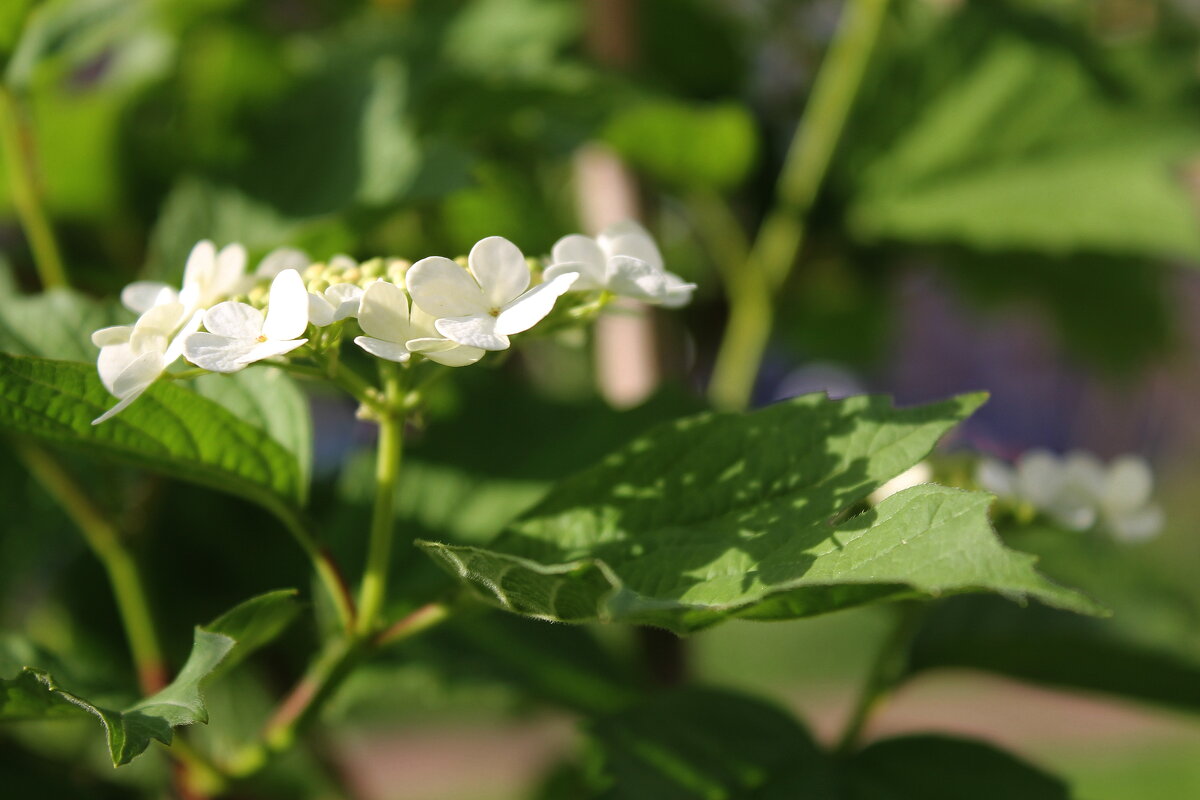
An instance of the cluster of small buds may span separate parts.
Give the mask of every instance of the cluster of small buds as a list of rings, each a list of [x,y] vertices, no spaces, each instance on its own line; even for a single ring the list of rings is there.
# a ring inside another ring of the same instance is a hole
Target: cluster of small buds
[[[296,353],[316,357],[326,348],[340,346],[344,325],[354,324],[361,333],[353,341],[366,352],[391,362],[408,363],[417,358],[456,368],[477,362],[489,351],[507,350],[513,336],[530,330],[549,315],[560,298],[569,292],[586,293],[577,308],[595,311],[615,295],[674,308],[688,303],[695,288],[664,268],[661,254],[650,235],[634,222],[624,222],[607,229],[595,239],[573,234],[555,243],[549,263],[526,258],[513,242],[494,236],[479,241],[465,258],[426,257],[418,261],[376,258],[360,263],[343,254],[315,264],[301,251],[285,247],[267,255],[252,274],[246,274],[246,250],[236,243],[218,251],[210,241],[198,242],[187,260],[182,289],[148,281],[131,284],[121,293],[124,306],[140,316],[134,324],[101,329],[94,334],[101,380],[119,402],[93,422],[99,424],[127,407],[181,357],[203,371],[233,373],[252,364]]]
[[[1162,509],[1152,501],[1154,481],[1152,469],[1145,459],[1134,455],[1120,456],[1106,465],[1090,453],[1075,450],[1061,457],[1046,450],[1036,449],[1024,453],[1013,466],[991,458],[984,458],[978,465],[976,479],[981,487],[1009,501],[1026,505],[1072,531],[1101,527],[1118,540],[1132,542],[1153,538],[1160,532],[1164,521]]]

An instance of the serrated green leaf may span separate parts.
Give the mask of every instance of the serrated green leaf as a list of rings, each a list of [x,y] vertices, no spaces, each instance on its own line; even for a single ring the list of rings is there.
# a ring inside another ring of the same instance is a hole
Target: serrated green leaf
[[[930,596],[969,591],[995,591],[1017,599],[1029,597],[1077,611],[1096,611],[1090,601],[1039,576],[1030,557],[1003,549],[986,518],[990,496],[932,486],[913,488],[834,528],[828,522],[892,477],[922,459],[948,429],[983,403],[984,395],[966,395],[939,404],[897,410],[883,397],[857,397],[839,402],[811,394],[751,414],[703,414],[656,429],[586,471],[563,482],[487,548],[420,543],[446,569],[504,608],[539,618],[575,622],[594,620],[646,623],[685,633],[733,615],[766,618],[806,616],[894,596]]]
[[[276,511],[301,504],[306,494],[304,469],[296,456],[265,431],[246,423],[230,410],[180,386],[160,380],[128,410],[99,426],[90,422],[114,402],[99,381],[92,365],[0,354],[0,430],[53,444],[85,450],[248,498]]]
[[[113,766],[125,764],[143,752],[153,739],[169,746],[173,738],[173,727],[208,722],[208,714],[202,695],[203,686],[213,679],[218,669],[240,660],[278,634],[296,614],[296,590],[280,590],[256,597],[238,606],[207,625],[195,628],[193,649],[175,680],[161,691],[121,711],[104,708],[61,687],[51,674],[27,665],[14,678],[0,678],[0,720],[63,718],[88,713],[96,717],[105,729]]]
[[[1008,532],[1007,540],[1040,556],[1045,571],[1059,580],[1069,580],[1103,599],[1115,611],[1111,619],[1090,619],[1041,607],[1022,612],[986,597],[958,598],[931,609],[911,646],[908,670],[913,673],[938,668],[972,668],[1053,686],[1093,691],[1200,712],[1200,609],[1192,597],[1170,585],[1162,575],[1139,562],[1137,552],[1099,536],[1083,536],[1077,532],[1040,527]]]

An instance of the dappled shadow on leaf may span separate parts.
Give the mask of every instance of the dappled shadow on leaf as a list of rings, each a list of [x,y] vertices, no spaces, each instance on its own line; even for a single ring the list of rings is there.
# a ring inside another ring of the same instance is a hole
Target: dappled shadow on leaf
[[[430,547],[432,552],[514,611],[559,619],[623,619],[682,629],[697,628],[775,593],[799,587],[818,559],[844,557],[845,544],[865,535],[876,521],[875,511],[858,516],[835,532],[828,521],[928,453],[941,435],[982,401],[977,395],[914,409],[895,410],[884,397],[858,397],[839,402],[813,394],[748,415],[705,414],[661,427],[601,461],[597,466],[559,484],[548,498],[512,526],[487,550]],[[825,594],[818,588],[813,606],[825,610],[852,602],[854,591]],[[871,586],[863,596],[873,600],[896,591],[895,581],[872,580],[868,571],[851,582],[894,584],[886,587]],[[835,577],[821,577],[817,584],[838,585]],[[928,518],[935,519],[939,510],[934,502]]]

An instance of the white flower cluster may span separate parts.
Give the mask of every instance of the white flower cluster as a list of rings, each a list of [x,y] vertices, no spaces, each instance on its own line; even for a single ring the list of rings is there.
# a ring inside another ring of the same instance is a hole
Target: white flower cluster
[[[134,324],[98,329],[91,338],[99,348],[98,369],[101,381],[119,402],[93,422],[98,425],[130,405],[181,357],[197,367],[217,373],[231,373],[258,362],[328,341],[320,331],[355,319],[362,334],[353,339],[365,352],[401,364],[417,356],[454,368],[475,363],[487,352],[508,349],[511,336],[526,331],[544,319],[567,291],[600,293],[601,304],[616,295],[670,307],[686,305],[696,287],[664,269],[662,257],[651,236],[636,223],[622,222],[593,239],[575,233],[558,241],[539,280],[518,247],[502,237],[486,237],[473,247],[464,265],[437,255],[414,263],[371,261],[372,269],[339,255],[325,265],[310,265],[307,255],[294,249],[279,249],[266,256],[252,275],[246,273],[246,249],[234,243],[218,251],[210,241],[199,242],[188,257],[181,289],[145,280],[128,285],[120,296],[127,309],[140,315]]]
[[[1061,457],[1039,448],[1023,454],[1013,466],[991,458],[981,460],[977,470],[977,480],[982,487],[1003,498],[1027,503],[1066,528],[1080,531],[1099,525],[1121,541],[1143,541],[1160,533],[1164,521],[1162,509],[1153,502],[1153,472],[1145,459],[1132,455],[1121,456],[1106,465],[1089,452],[1073,451]]]

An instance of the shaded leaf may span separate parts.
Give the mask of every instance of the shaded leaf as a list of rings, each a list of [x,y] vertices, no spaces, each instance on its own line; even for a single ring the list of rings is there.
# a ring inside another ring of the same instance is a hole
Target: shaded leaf
[[[606,128],[603,138],[626,160],[662,181],[682,186],[721,189],[735,186],[744,180],[756,157],[757,141],[754,123],[748,112],[737,104],[725,104],[702,107],[664,101],[639,105],[618,112]]]
[[[901,595],[936,595],[966,591],[994,591],[1019,599],[1029,596],[1072,610],[1093,611],[1097,608],[1080,595],[1050,583],[1033,570],[1031,557],[1003,549],[987,521],[988,495],[925,485],[894,496],[873,510],[831,527],[828,520],[849,509],[875,488],[924,457],[943,434],[982,403],[984,395],[966,395],[939,404],[895,410],[885,398],[860,396],[839,402],[811,394],[750,414],[703,414],[657,428],[579,475],[564,481],[487,548],[419,543],[443,567],[504,608],[538,618],[576,622],[593,620],[647,623],[685,633],[734,614],[765,619],[804,616]]]
[[[105,729],[113,766],[125,764],[143,752],[153,739],[167,745],[173,740],[173,727],[208,722],[208,713],[203,701],[202,690],[218,668],[241,659],[279,633],[295,613],[295,590],[282,590],[253,598],[207,625],[195,628],[193,648],[185,664],[174,681],[161,691],[121,711],[104,708],[68,691],[49,672],[26,666],[13,678],[0,678],[0,720],[65,718],[87,713],[96,717]]]
[[[275,511],[300,504],[307,493],[304,470],[296,456],[267,432],[242,421],[235,413],[178,385],[160,381],[126,411],[101,425],[92,425],[90,421],[112,405],[113,399],[100,383],[92,365],[0,354],[0,429],[53,444],[85,450],[251,499]]]
[[[98,350],[90,341],[91,331],[123,321],[123,312],[113,305],[100,302],[68,289],[58,288],[35,294],[20,294],[8,269],[0,269],[0,351],[12,354],[80,361],[95,361]]]
[[[1042,20],[1036,26],[1007,11],[972,3],[964,12],[952,15],[907,55],[918,65],[936,51],[939,61],[927,71],[947,80],[921,102],[913,103],[910,90],[898,94],[894,76],[905,64],[885,64],[878,93],[902,96],[916,114],[903,120],[871,118],[897,138],[879,144],[873,158],[855,168],[849,222],[860,238],[963,244],[986,250],[1024,250],[1055,254],[1089,251],[1158,256],[1200,256],[1200,235],[1195,206],[1180,170],[1200,149],[1200,121],[1173,109],[1145,102],[1094,67],[1094,55],[1065,29]],[[885,106],[876,113],[909,112]]]
[[[980,669],[1038,683],[1099,692],[1200,712],[1200,610],[1191,596],[1170,586],[1161,575],[1145,567],[1129,549],[1102,538],[1051,529],[1033,529],[1011,533],[1006,539],[1041,556],[1043,567],[1049,574],[1085,588],[1114,609],[1112,619],[1089,619],[1043,607],[1020,611],[986,597],[956,598],[931,609],[913,643],[908,668],[910,672],[949,667]]]

